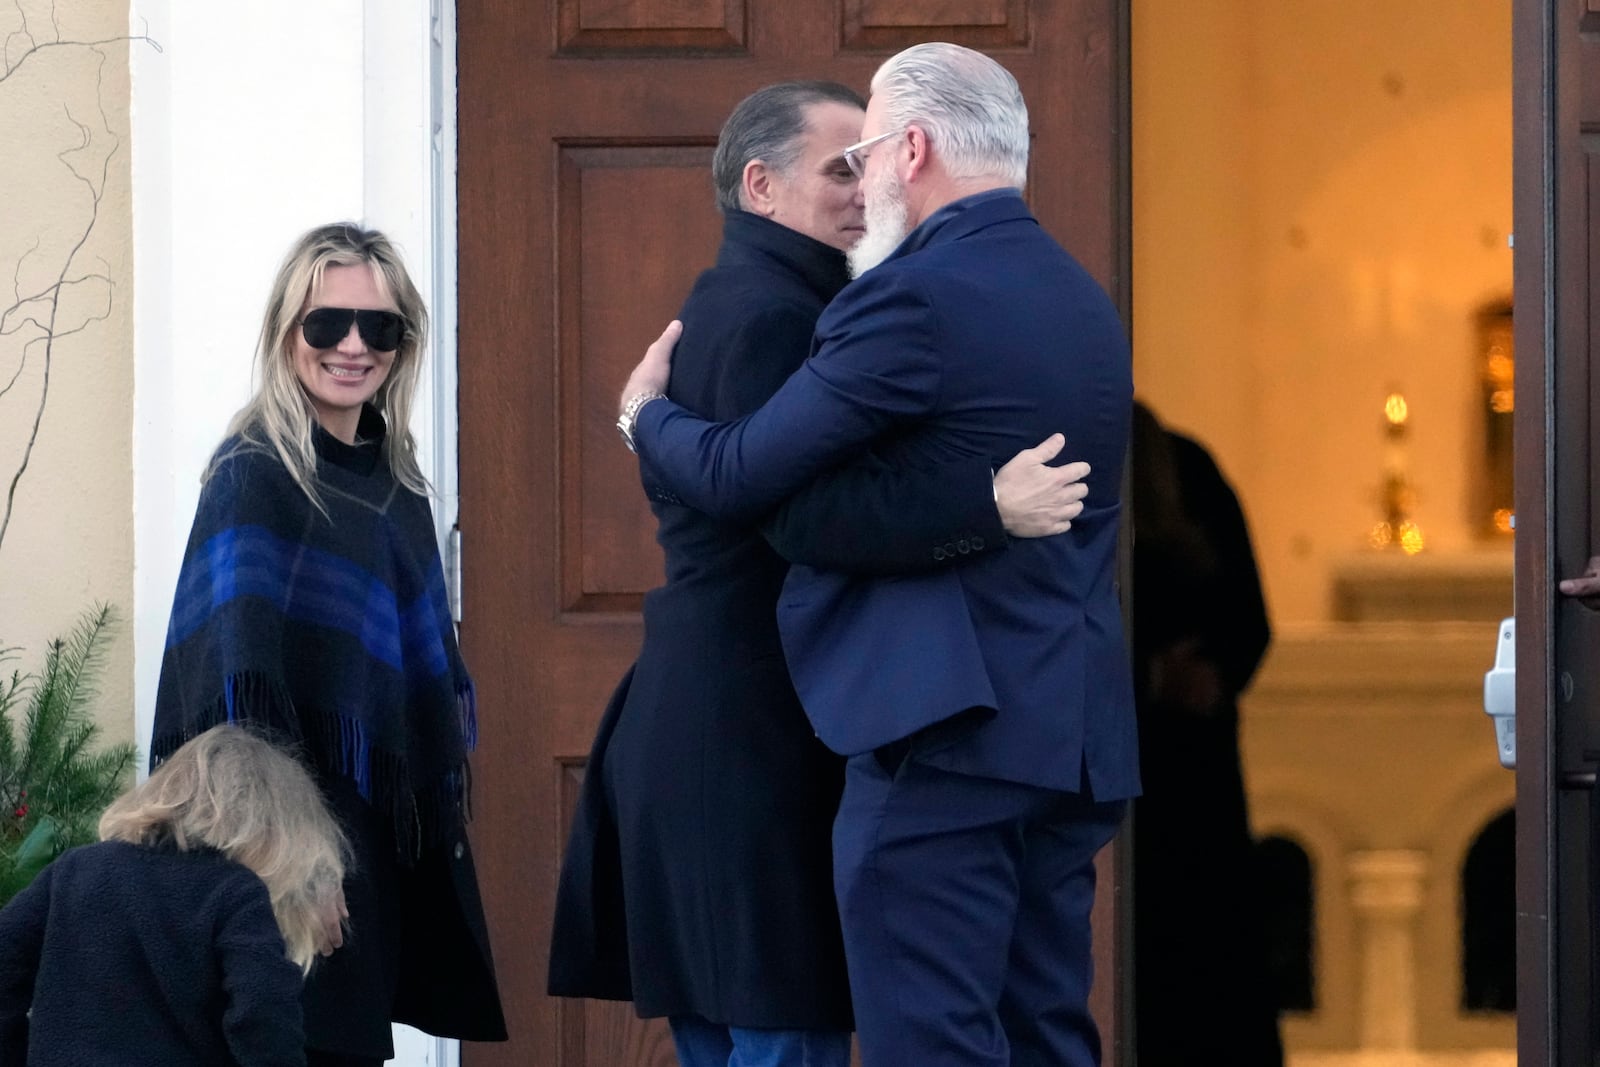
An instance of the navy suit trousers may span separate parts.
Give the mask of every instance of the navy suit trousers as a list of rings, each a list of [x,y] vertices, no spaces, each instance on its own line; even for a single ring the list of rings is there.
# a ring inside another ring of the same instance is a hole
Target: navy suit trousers
[[[1100,1063],[1100,1040],[1087,1004],[1091,979],[1090,918],[1095,882],[1094,856],[1114,836],[1126,809],[1125,801],[1097,803],[1079,794],[951,772],[919,762],[915,744],[904,760],[868,752],[849,761],[843,798],[834,827],[835,879],[863,1067],[1092,1067]]]

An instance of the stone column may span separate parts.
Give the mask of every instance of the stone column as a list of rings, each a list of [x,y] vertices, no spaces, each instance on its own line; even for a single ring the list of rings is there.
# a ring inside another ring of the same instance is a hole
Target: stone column
[[[1359,924],[1360,994],[1360,1042],[1363,1049],[1405,1050],[1415,1048],[1417,1023],[1416,920],[1422,904],[1427,856],[1421,851],[1383,850],[1354,853],[1350,861],[1352,900]]]

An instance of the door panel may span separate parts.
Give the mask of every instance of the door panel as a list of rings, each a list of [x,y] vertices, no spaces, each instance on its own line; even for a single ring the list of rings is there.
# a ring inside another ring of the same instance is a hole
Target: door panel
[[[1517,729],[1518,1063],[1572,1067],[1596,1062],[1594,909],[1594,775],[1600,744],[1600,615],[1559,597],[1550,577],[1579,573],[1600,544],[1600,495],[1592,491],[1600,382],[1590,370],[1600,343],[1593,265],[1600,258],[1600,0],[1516,0],[1514,11],[1516,393],[1516,501]]]
[[[475,842],[512,1040],[508,1046],[470,1046],[469,1064],[643,1065],[673,1062],[664,1027],[638,1022],[627,1005],[562,1002],[544,996],[548,927],[560,857],[594,727],[611,690],[639,648],[641,598],[661,577],[661,559],[634,463],[612,430],[617,392],[645,345],[675,313],[698,271],[710,264],[721,233],[707,170],[717,131],[736,101],[765,83],[794,78],[833,78],[865,90],[872,71],[893,50],[921,40],[950,40],[989,50],[1018,76],[1030,105],[1035,141],[1029,196],[1045,226],[1083,261],[1125,308],[1125,0],[565,0],[545,6],[503,0],[459,0],[459,340],[463,646],[479,684],[482,746],[475,760]],[[1108,861],[1098,920],[1101,975],[1096,1003],[1109,1044],[1115,1041],[1112,916],[1117,887]]]

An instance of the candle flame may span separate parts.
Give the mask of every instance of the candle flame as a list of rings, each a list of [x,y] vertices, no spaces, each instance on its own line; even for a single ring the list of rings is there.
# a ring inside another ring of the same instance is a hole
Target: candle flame
[[[1402,394],[1392,393],[1386,397],[1384,404],[1384,410],[1386,418],[1391,425],[1397,426],[1402,425],[1408,420],[1408,408],[1407,403]]]
[[[1399,530],[1399,542],[1402,549],[1407,555],[1414,555],[1422,551],[1424,547],[1424,536],[1420,528],[1413,522],[1408,520],[1401,523]]]

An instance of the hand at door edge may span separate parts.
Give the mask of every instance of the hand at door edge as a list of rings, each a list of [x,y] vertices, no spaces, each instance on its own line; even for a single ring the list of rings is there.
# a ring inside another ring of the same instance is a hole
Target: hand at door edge
[[[1560,580],[1558,587],[1563,595],[1580,599],[1586,607],[1600,611],[1600,556],[1594,556],[1589,559],[1585,572],[1581,576]]]

